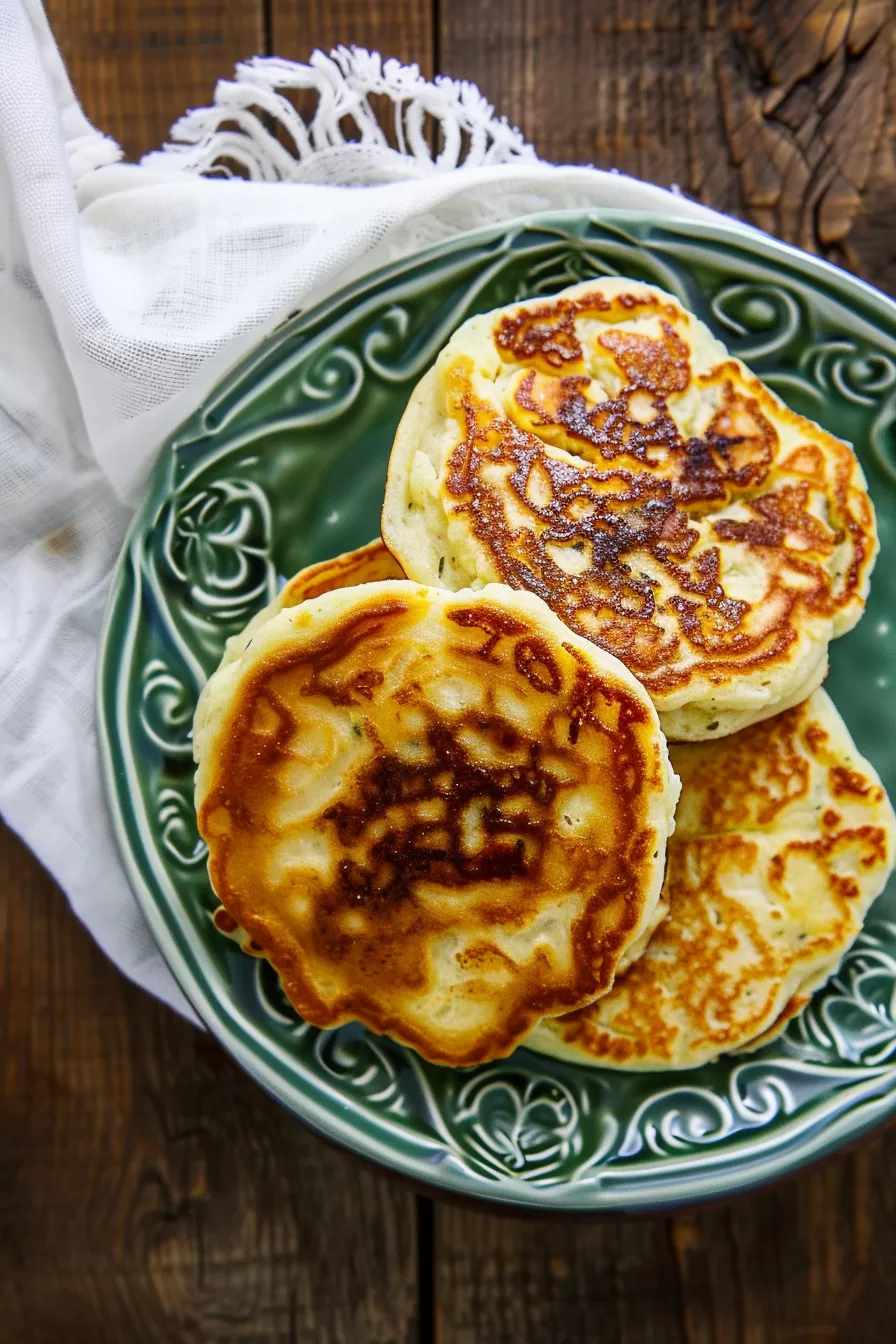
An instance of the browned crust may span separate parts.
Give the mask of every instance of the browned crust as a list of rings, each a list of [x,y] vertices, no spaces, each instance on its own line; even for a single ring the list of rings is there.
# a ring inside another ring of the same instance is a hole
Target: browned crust
[[[881,827],[868,825],[813,840],[786,842],[772,863],[769,879],[783,901],[787,899],[785,881],[788,865],[801,855],[813,858],[836,913],[823,933],[808,936],[784,969],[771,941],[762,933],[747,906],[727,894],[732,873],[749,874],[757,862],[757,844],[747,837],[727,834],[670,842],[664,894],[672,911],[650,943],[654,955],[642,958],[621,975],[607,1004],[613,1012],[610,1020],[603,1015],[601,1002],[564,1017],[557,1025],[564,1042],[582,1047],[599,1062],[674,1061],[679,1030],[675,1015],[680,1015],[689,1027],[689,1053],[699,1056],[708,1049],[713,1056],[740,1049],[799,1011],[806,998],[790,1011],[786,1008],[766,1027],[780,990],[783,974],[844,948],[861,927],[853,908],[860,891],[854,879],[835,873],[837,855],[858,852],[865,867],[884,864],[887,834]],[[747,942],[753,951],[736,974],[720,975],[718,966]],[[672,1013],[658,952],[679,968]],[[763,994],[753,993],[758,983],[765,985]]]
[[[306,1020],[325,1028],[354,1019],[406,1043],[434,1062],[469,1065],[508,1054],[539,1018],[583,1003],[610,987],[621,954],[643,918],[658,835],[645,821],[644,790],[662,788],[662,768],[646,704],[622,685],[595,676],[574,646],[554,647],[523,620],[495,605],[457,601],[449,611],[459,636],[451,655],[469,667],[469,676],[486,680],[490,707],[442,721],[418,684],[398,692],[420,716],[426,758],[415,764],[389,750],[367,712],[382,680],[376,650],[406,638],[413,626],[413,606],[390,597],[348,614],[335,627],[266,659],[246,677],[217,750],[213,778],[199,809],[199,828],[209,847],[209,872],[227,916],[257,944],[278,972],[289,1000]],[[282,914],[295,893],[286,879],[275,889],[266,877],[267,854],[285,835],[274,822],[285,764],[307,709],[323,702],[355,717],[376,749],[314,825],[340,856],[337,879],[308,891],[314,916],[299,928]],[[572,954],[567,971],[536,954],[494,996],[491,1028],[466,1039],[446,1042],[436,1023],[427,1030],[409,1022],[402,1004],[426,988],[432,942],[454,930],[470,933],[461,965],[486,976],[505,954],[488,936],[490,928],[522,928],[566,891],[587,894],[572,928]],[[601,777],[618,810],[613,846],[602,833],[558,836],[553,806],[561,781],[593,782],[598,738]],[[490,683],[517,676],[544,699],[546,706],[537,740],[525,740],[500,710]],[[421,882],[458,893],[481,892],[468,909],[461,900],[441,911],[417,897]],[[472,854],[464,847],[464,814],[472,802],[481,805],[481,844]],[[488,750],[471,753],[466,733],[477,734]],[[347,932],[346,921],[359,917],[359,932]]]
[[[850,447],[791,411],[733,360],[700,375],[691,374],[687,346],[674,328],[685,316],[655,295],[620,294],[609,300],[598,291],[525,306],[497,320],[493,339],[502,358],[522,369],[510,418],[475,394],[472,359],[458,353],[444,368],[445,409],[461,428],[461,439],[446,465],[448,511],[465,519],[501,582],[539,594],[571,628],[623,660],[659,703],[697,680],[720,686],[789,664],[805,624],[827,623],[827,639],[839,614],[859,608],[876,547],[872,508]],[[644,312],[659,321],[660,337],[611,326],[596,339],[613,357],[625,385],[615,397],[589,402],[587,376],[574,318],[592,313],[610,321]],[[671,400],[690,386],[718,388],[722,403],[701,437],[684,440],[669,410]],[[762,601],[752,604],[726,592],[721,548],[735,543],[745,548],[766,583]],[[806,442],[784,454],[776,425],[795,427]],[[575,549],[588,560],[578,572],[557,562],[564,548]],[[740,500],[744,517],[716,518],[719,511]],[[713,542],[701,538],[694,521],[710,517]],[[821,493],[826,523],[811,506]],[[839,575],[834,554],[842,549],[846,559]],[[566,450],[563,459],[546,451],[546,444]]]
[[[860,884],[837,866],[847,857],[861,869],[884,873],[890,861],[890,839],[882,824],[849,825],[831,808],[819,818],[821,833],[804,839],[783,833],[773,854],[761,860],[757,836],[774,832],[782,813],[810,796],[810,757],[825,770],[829,789],[846,778],[849,793],[868,802],[870,815],[886,798],[880,786],[858,769],[845,769],[830,749],[826,732],[811,720],[811,701],[719,742],[675,747],[672,759],[682,780],[681,822],[669,843],[663,895],[670,909],[643,957],[619,976],[609,996],[553,1023],[553,1028],[565,1043],[582,1048],[595,1062],[622,1065],[683,1063],[762,1044],[778,1033],[812,996],[798,988],[776,1013],[781,987],[829,960],[833,964],[861,929]],[[743,877],[762,879],[783,918],[791,901],[789,878],[792,866],[811,861],[818,885],[817,900],[832,912],[824,927],[811,930],[811,918],[795,947],[783,950],[758,923],[746,903],[735,894]],[[681,1060],[680,1032],[687,1032],[687,1058]]]
[[[310,566],[298,572],[285,586],[280,595],[281,609],[292,607],[328,592],[372,582],[405,577],[404,570],[379,537],[364,546]]]
[[[575,318],[594,316],[606,322],[621,321],[635,316],[662,315],[673,320],[680,316],[679,309],[656,294],[647,291],[637,294],[620,293],[609,297],[596,290],[574,297],[563,296],[518,308],[501,318],[495,331],[495,341],[502,358],[551,372],[571,366],[582,366],[583,352],[575,327]],[[625,333],[612,333],[616,338],[625,340]]]

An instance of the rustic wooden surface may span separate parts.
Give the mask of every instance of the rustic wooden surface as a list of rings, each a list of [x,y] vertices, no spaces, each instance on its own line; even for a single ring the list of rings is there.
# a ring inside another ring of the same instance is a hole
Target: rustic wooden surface
[[[2,1097],[0,1104],[0,1342],[68,1343],[383,1344],[438,1340],[443,1344],[567,1344],[586,1339],[612,1344],[874,1344],[891,1339],[896,1312],[896,1130],[758,1195],[687,1217],[559,1225],[504,1218],[421,1199],[314,1139],[248,1082],[214,1043],[128,985],[97,951],[50,880],[14,837],[0,829]],[[301,58],[314,47],[353,41],[471,80],[551,159],[600,163],[669,182],[896,290],[893,13],[888,0],[563,0],[148,0],[48,0],[49,14],[88,115],[134,157],[159,144],[183,107],[204,103],[235,60],[261,51]]]

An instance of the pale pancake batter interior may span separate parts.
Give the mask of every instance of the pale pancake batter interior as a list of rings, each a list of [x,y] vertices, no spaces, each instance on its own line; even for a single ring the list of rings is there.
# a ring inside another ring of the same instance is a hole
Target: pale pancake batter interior
[[[458,330],[413,395],[394,441],[382,521],[383,538],[411,579],[455,589],[497,581],[541,596],[570,628],[621,658],[648,689],[671,740],[718,739],[805,699],[825,677],[829,641],[852,628],[862,612],[877,544],[873,511],[859,463],[849,446],[788,408],[672,296],[638,281],[614,278],[589,281],[552,298],[533,300],[472,318]]]
[[[326,1028],[354,1019],[413,1046],[428,1059],[461,1066],[507,1054],[539,1018],[579,1007],[610,987],[620,962],[653,922],[678,790],[653,704],[622,663],[573,633],[536,597],[497,586],[455,595],[397,579],[323,593],[275,613],[236,646],[203,691],[194,726],[199,827],[208,844],[211,882],[226,911],[277,969],[290,1000],[306,1020]]]
[[[774,1037],[832,974],[860,930],[868,908],[885,884],[894,862],[894,814],[876,773],[857,751],[844,724],[826,693],[819,690],[804,704],[719,742],[676,746],[670,754],[683,784],[674,835],[669,845],[663,899],[669,910],[642,957],[619,976],[610,994],[573,1015],[540,1024],[527,1043],[534,1049],[579,1062],[628,1069],[680,1069],[699,1066],[726,1052],[755,1048]]]

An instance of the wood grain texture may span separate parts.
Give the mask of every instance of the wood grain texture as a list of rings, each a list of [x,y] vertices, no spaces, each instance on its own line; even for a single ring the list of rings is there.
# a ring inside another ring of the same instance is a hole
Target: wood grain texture
[[[47,14],[82,106],[92,123],[119,143],[130,160],[162,145],[172,124],[188,108],[210,103],[217,79],[231,77],[236,62],[265,51],[264,0],[44,0]]]
[[[438,42],[443,72],[472,78],[547,159],[613,167],[666,184],[677,183],[691,195],[843,264],[896,293],[894,130],[892,5],[831,0],[668,0],[607,0],[599,5],[573,0],[549,8],[530,0],[510,5],[454,0],[442,6]],[[890,1269],[896,1234],[896,1130],[802,1176],[722,1208],[683,1218],[595,1224],[549,1225],[437,1207],[435,1301],[439,1344],[600,1341],[604,1344],[865,1344],[891,1339],[896,1293]]]
[[[15,839],[0,830],[0,1029],[3,1069],[0,1115],[0,1342],[164,1344],[403,1344],[437,1338],[441,1344],[574,1344],[883,1344],[896,1316],[896,1130],[766,1192],[694,1216],[609,1223],[544,1224],[437,1205],[431,1256],[428,1205],[321,1144],[269,1101],[204,1037],[125,982],[95,949],[53,884]],[[205,103],[236,61],[262,49],[304,60],[313,48],[351,42],[477,82],[498,108],[521,127],[546,158],[613,166],[669,183],[847,265],[896,293],[893,15],[890,0],[567,0],[561,6],[519,0],[82,0],[46,0],[51,20],[88,115],[134,157],[159,144],[185,106]]]
[[[896,1232],[896,1131],[891,1130],[849,1154],[835,1158],[800,1177],[721,1207],[685,1217],[600,1223],[551,1224],[503,1219],[443,1206],[438,1211],[436,1243],[436,1306],[439,1344],[516,1344],[517,1340],[562,1344],[594,1339],[603,1344],[791,1344],[813,1340],[825,1344],[878,1344],[891,1338],[896,1292],[890,1265]]]
[[[407,1189],[367,1171],[312,1136],[244,1076],[211,1039],[135,988],[109,964],[71,914],[60,892],[16,839],[0,828],[0,1038],[4,1042],[0,1115],[0,1339],[6,1344],[101,1344],[276,1344],[407,1344],[417,1339],[415,1201]]]
[[[270,0],[270,39],[272,52],[281,57],[305,61],[315,47],[327,51],[337,45],[355,45],[377,50],[384,56],[418,64],[425,75],[433,74],[433,6],[430,0],[368,0],[367,4],[353,0]]]
[[[896,203],[893,6],[890,0],[605,0],[599,5],[577,0],[546,8],[535,0],[510,5],[454,0],[442,7],[438,39],[443,71],[473,79],[549,161],[592,162],[679,187],[706,203],[752,221],[785,240],[820,253],[896,292],[896,236],[888,226]]]

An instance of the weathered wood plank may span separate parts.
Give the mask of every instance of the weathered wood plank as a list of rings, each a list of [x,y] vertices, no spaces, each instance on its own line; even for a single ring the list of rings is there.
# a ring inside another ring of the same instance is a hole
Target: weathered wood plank
[[[433,29],[431,0],[301,0],[270,0],[271,51],[279,57],[305,61],[315,47],[327,51],[337,45],[355,45],[379,51],[382,55],[418,64],[425,75],[431,74],[433,66]]]
[[[415,1201],[405,1188],[365,1170],[311,1135],[244,1076],[212,1040],[129,984],[101,954],[67,908],[60,892],[15,838],[0,830],[0,934],[4,951],[0,976],[0,1034],[4,1043],[0,1107],[0,1338],[39,1344],[117,1340],[145,1344],[276,1344],[408,1344],[417,1338]]]
[[[416,1201],[406,1190],[368,1173],[312,1137],[241,1075],[214,1044],[129,985],[109,966],[71,916],[60,894],[13,837],[0,835],[0,885],[7,928],[2,1008],[7,1046],[3,1114],[4,1199],[0,1199],[0,1315],[13,1337],[41,1341],[109,1339],[227,1341],[396,1342],[417,1338]],[[408,1],[395,6],[208,2],[184,5],[162,0],[149,6],[112,0],[49,0],[48,14],[87,114],[135,157],[162,142],[170,124],[186,107],[209,101],[216,79],[230,75],[235,60],[272,49],[304,59],[314,47],[354,41],[432,68],[430,5]]]
[[[848,1155],[831,1159],[815,1170],[729,1205],[678,1218],[550,1225],[437,1206],[435,1302],[442,1344],[514,1344],[519,1340],[569,1344],[592,1337],[606,1344],[787,1344],[803,1340],[866,1344],[888,1338],[896,1305],[896,1287],[890,1269],[896,1234],[894,1183],[896,1131],[892,1129]]]
[[[724,1208],[677,1220],[670,1226],[681,1278],[687,1344],[812,1340],[864,1342],[888,1337],[887,1321],[896,1306],[896,1291],[886,1267],[894,1239],[892,1178],[896,1149],[896,1132],[892,1129],[851,1153],[831,1159],[807,1173]]]
[[[416,1332],[414,1200],[309,1137],[230,1065],[215,1046],[123,981],[74,922],[57,890],[14,839],[0,835],[0,915],[3,937],[0,1025],[5,1043],[0,1128],[0,1336],[49,1344],[112,1339],[143,1341],[405,1341]],[[893,39],[891,0],[605,0],[600,4],[441,0],[435,27],[427,0],[328,0],[172,1],[48,0],[48,11],[88,115],[135,156],[157,145],[183,107],[204,103],[236,60],[264,49],[303,60],[313,48],[353,42],[435,69],[473,80],[552,159],[614,166],[668,183],[848,265],[896,292]],[[818,1169],[728,1207],[686,1217],[613,1224],[548,1225],[438,1206],[435,1287],[441,1344],[590,1339],[651,1344],[760,1344],[806,1340],[868,1344],[889,1338],[896,1300],[890,1269],[896,1236],[896,1135],[893,1131]]]
[[[546,159],[612,166],[684,190],[896,290],[896,251],[889,222],[896,199],[892,145],[896,115],[892,101],[893,41],[891,3],[827,0],[702,0],[610,0],[598,6],[577,0],[546,8],[531,1],[512,6],[456,0],[442,6],[438,42],[442,72],[475,79],[492,102],[525,132]],[[893,1182],[896,1130],[773,1189],[724,1207],[677,1219],[553,1226],[438,1206],[436,1226],[436,1302],[441,1344],[598,1340],[603,1344],[769,1344],[807,1340],[864,1344],[889,1337],[896,1292],[888,1273],[895,1237]]]
[[[547,8],[530,0],[511,6],[458,0],[442,7],[438,41],[443,71],[477,80],[489,99],[525,132],[545,158],[559,162],[592,162],[680,188],[709,204],[745,218],[789,241],[849,266],[886,288],[896,288],[896,254],[889,225],[896,202],[893,13],[891,0],[662,0],[609,0],[599,6],[578,0]]]
[[[265,51],[264,0],[136,0],[46,0],[46,10],[77,94],[90,121],[120,144],[130,160],[162,145],[172,124],[188,108],[210,103],[217,79],[231,77],[235,62]]]
[[[598,1223],[549,1223],[496,1217],[441,1205],[437,1207],[435,1298],[440,1344],[509,1344],[524,1340],[536,1344],[576,1344],[589,1339],[609,1344],[679,1344],[682,1339],[678,1275],[668,1232],[661,1221]]]

